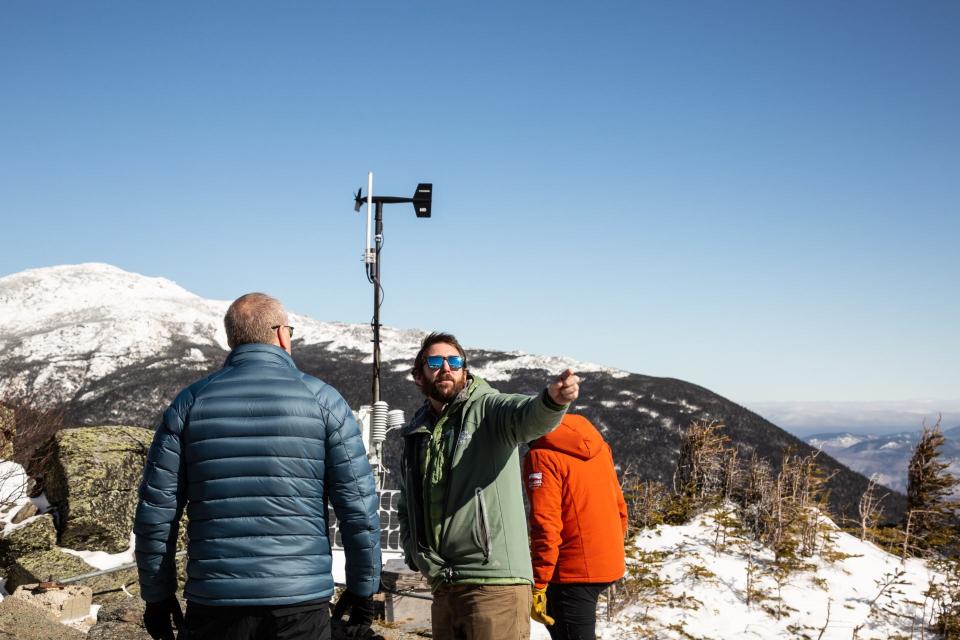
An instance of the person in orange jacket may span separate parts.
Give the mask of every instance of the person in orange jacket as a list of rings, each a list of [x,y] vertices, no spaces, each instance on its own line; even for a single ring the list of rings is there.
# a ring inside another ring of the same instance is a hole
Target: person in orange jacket
[[[525,483],[530,504],[529,523],[534,580],[532,618],[546,625],[553,640],[595,639],[596,607],[599,596],[611,583],[621,578],[625,571],[624,539],[627,529],[627,510],[614,466],[611,449],[594,426],[584,416],[568,414],[553,431],[531,443],[524,465]]]

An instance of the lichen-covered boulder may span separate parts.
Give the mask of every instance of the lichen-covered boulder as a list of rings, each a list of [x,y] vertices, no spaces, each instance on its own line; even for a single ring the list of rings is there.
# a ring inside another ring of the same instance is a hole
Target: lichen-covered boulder
[[[59,431],[43,449],[39,458],[46,497],[59,510],[61,526],[59,541],[60,546],[81,550],[94,550],[118,553],[128,548],[138,496],[137,491],[141,480],[147,452],[153,437],[152,430],[123,426],[104,426],[66,429]]]
[[[0,460],[12,460],[13,456],[13,443],[15,435],[15,415],[13,409],[0,403]]]
[[[6,588],[12,592],[17,586],[50,580],[60,581],[96,572],[98,570],[80,558],[69,554],[58,548],[49,550],[30,554],[18,557],[8,568]],[[139,589],[136,567],[130,567],[83,579],[75,583],[92,589],[94,604],[105,604],[139,597]]]
[[[19,557],[50,550],[55,547],[57,534],[51,515],[42,515],[30,521],[0,537],[0,568],[8,567]]]
[[[6,590],[12,593],[18,586],[52,580],[58,581],[96,571],[96,569],[78,557],[69,554],[56,548],[18,556],[8,568]]]

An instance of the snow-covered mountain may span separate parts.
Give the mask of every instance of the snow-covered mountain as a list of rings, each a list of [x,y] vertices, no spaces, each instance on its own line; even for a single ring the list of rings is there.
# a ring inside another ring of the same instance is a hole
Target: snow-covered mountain
[[[191,371],[205,371],[219,365],[228,349],[222,320],[230,301],[205,300],[164,278],[140,276],[106,264],[93,263],[30,270],[0,278],[0,368],[5,374],[0,381],[0,397],[28,397],[46,406],[62,402],[87,402],[97,397],[103,382],[132,367],[178,366]],[[367,325],[323,322],[291,312],[291,323],[297,327],[297,347],[321,345],[329,351],[366,353],[364,362],[370,364],[370,331]],[[518,353],[475,371],[489,380],[502,380],[518,367],[559,371],[571,365],[582,371],[603,371],[615,376],[627,373],[565,358],[545,358]],[[382,328],[382,359],[386,367],[407,368],[415,355],[424,332]]]
[[[906,491],[908,462],[920,437],[921,431],[905,431],[887,435],[836,433],[815,434],[806,438],[807,443],[823,451],[852,469],[868,477],[876,477],[881,484],[901,492]],[[950,464],[949,471],[960,478],[960,426],[943,430],[945,441],[940,451],[944,462]]]
[[[0,278],[0,400],[64,407],[70,421],[83,424],[125,424],[151,426],[179,389],[220,366],[227,352],[221,320],[229,302],[202,299],[166,279],[146,277],[103,264],[86,264],[30,270]],[[671,484],[682,430],[694,420],[719,420],[726,424],[726,433],[747,458],[754,451],[777,467],[788,447],[801,454],[812,452],[811,447],[754,413],[706,389],[680,380],[647,376],[561,357],[468,348],[472,370],[505,392],[536,393],[563,368],[571,366],[587,378],[574,409],[595,423],[611,444],[618,464],[638,470],[643,477]],[[370,403],[370,326],[319,321],[291,311],[291,323],[297,327],[293,356],[301,369],[335,385],[354,408]],[[407,373],[425,331],[382,328],[382,395],[394,407],[412,413],[423,401]],[[819,463],[834,474],[831,484],[831,503],[838,512],[853,513],[867,480],[824,455]],[[385,452],[387,466],[395,463],[400,443],[388,437]],[[902,508],[902,497],[894,496],[887,503],[887,515],[895,518]]]

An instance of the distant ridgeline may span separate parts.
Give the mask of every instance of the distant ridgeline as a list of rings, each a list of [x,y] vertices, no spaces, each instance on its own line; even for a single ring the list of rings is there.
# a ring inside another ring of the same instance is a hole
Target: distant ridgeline
[[[636,374],[617,375],[601,371],[590,371],[572,411],[585,415],[599,427],[610,444],[619,467],[632,466],[644,479],[658,480],[670,487],[680,447],[680,431],[696,420],[717,420],[726,424],[725,433],[747,459],[754,450],[776,469],[788,449],[805,456],[815,449],[756,414],[700,386],[670,378],[658,378]],[[178,358],[151,357],[150,367],[132,366],[120,369],[84,389],[69,406],[69,418],[82,424],[112,424],[155,425],[163,408],[180,388],[216,367],[224,360],[225,352],[206,345],[207,361],[192,369]],[[368,354],[352,350],[333,350],[322,344],[295,344],[294,357],[301,369],[334,385],[354,409],[370,402],[370,365],[362,361]],[[826,473],[831,474],[829,504],[836,515],[855,518],[858,502],[869,481],[824,453],[817,460]],[[382,395],[392,407],[403,409],[407,416],[411,416],[424,400],[403,367],[386,362],[382,370]],[[500,391],[516,393],[538,393],[556,372],[539,369],[513,369],[507,379],[489,380]],[[401,443],[397,431],[388,433],[384,453],[386,467],[394,472],[387,477],[386,486],[395,488]],[[497,363],[517,357],[503,352],[472,351],[471,369],[481,375]],[[903,516],[905,497],[893,492],[884,501],[884,519],[894,521]],[[176,352],[181,354],[186,345],[177,345]]]
[[[148,278],[99,263],[31,270],[0,278],[0,315],[30,321],[0,325],[0,400],[13,394],[35,403],[63,405],[68,423],[93,425],[120,424],[152,427],[178,391],[192,381],[220,367],[226,355],[222,318],[228,302],[203,299],[162,278]],[[612,447],[617,466],[670,486],[680,447],[680,433],[694,420],[725,423],[725,432],[745,460],[754,452],[777,469],[787,449],[798,455],[812,454],[813,448],[754,413],[702,387],[675,379],[630,374],[596,365],[579,366],[586,380],[572,411],[583,414],[596,424]],[[298,326],[292,352],[299,367],[335,386],[354,409],[371,402],[370,331],[368,326],[324,322],[293,314],[290,321]],[[570,360],[468,349],[470,369],[504,392],[537,394]],[[382,396],[389,404],[411,416],[424,400],[407,374],[423,332],[383,328]],[[830,478],[829,503],[836,516],[854,517],[868,480],[823,453],[817,461]],[[391,431],[384,444],[384,463],[395,472],[387,477],[385,487],[395,487],[400,445],[398,431]],[[905,496],[893,493],[884,500],[884,518],[895,522],[904,514]],[[469,346],[470,336],[460,336]]]

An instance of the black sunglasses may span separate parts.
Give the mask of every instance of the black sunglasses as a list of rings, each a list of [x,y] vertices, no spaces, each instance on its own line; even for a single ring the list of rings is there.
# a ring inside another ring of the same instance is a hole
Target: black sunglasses
[[[280,328],[281,327],[285,327],[288,329],[290,338],[292,339],[294,332],[294,327],[289,325],[276,325],[271,327],[272,330],[276,330]]]

